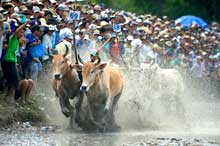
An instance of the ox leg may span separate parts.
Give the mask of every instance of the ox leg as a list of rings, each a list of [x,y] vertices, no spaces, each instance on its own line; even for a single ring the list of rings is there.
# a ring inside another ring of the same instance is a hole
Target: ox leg
[[[71,113],[70,118],[70,128],[73,129],[74,129],[74,115],[75,114]]]
[[[66,117],[69,117],[72,112],[72,108],[73,109],[69,101],[69,99],[65,94],[63,91],[60,91],[59,99],[62,112]]]
[[[93,125],[100,131],[105,131],[105,127],[100,123],[95,120],[94,117],[92,109],[90,104],[89,102],[88,107],[89,111],[88,109],[89,118],[89,122]]]
[[[114,100],[112,110],[112,114],[111,112],[112,116],[112,124],[115,130],[116,129],[120,129],[120,126],[117,125],[115,121],[114,109],[115,110],[117,110],[118,102],[119,98],[120,100],[121,93],[115,97]]]
[[[104,109],[104,113],[108,113],[111,109],[113,104],[113,98],[112,98],[110,93],[110,89],[108,87],[107,91],[108,89],[108,92],[106,96],[106,98],[107,96],[105,105]]]
[[[76,123],[80,123],[81,119],[80,115],[81,113],[81,107],[84,97],[84,93],[82,92],[80,92],[80,94],[78,98],[78,100],[76,104],[76,114],[75,121]]]
[[[114,111],[117,107],[117,104],[119,99],[121,95],[121,93],[119,94],[118,95],[114,97],[114,100],[112,106],[107,114],[106,119],[105,117],[105,122],[107,126],[108,131],[113,131],[121,129],[119,128],[121,127],[117,125],[115,119]]]
[[[58,97],[58,93],[57,88],[58,90],[58,84],[56,80],[52,80],[52,87],[55,92],[55,96]]]

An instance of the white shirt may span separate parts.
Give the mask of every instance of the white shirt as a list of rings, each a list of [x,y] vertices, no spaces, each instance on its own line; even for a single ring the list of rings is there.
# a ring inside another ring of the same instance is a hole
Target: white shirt
[[[141,47],[142,43],[142,41],[138,38],[137,38],[133,40],[132,41],[131,43],[132,47],[137,48],[137,47]]]
[[[147,57],[155,58],[155,54],[152,49],[149,45],[143,45],[142,49],[141,50],[141,54],[142,54]]]
[[[191,72],[193,77],[200,78],[204,77],[203,76],[203,71],[201,63],[199,64],[197,61],[196,64],[195,62],[190,70],[190,72]]]
[[[52,35],[50,36],[47,34],[46,33],[43,37],[42,43],[46,46],[44,47],[50,50],[52,49]]]

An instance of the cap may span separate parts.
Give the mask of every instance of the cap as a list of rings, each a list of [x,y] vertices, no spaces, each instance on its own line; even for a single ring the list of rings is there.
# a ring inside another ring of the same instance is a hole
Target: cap
[[[19,21],[20,21],[20,15],[18,13],[14,13],[11,15],[11,19],[15,19]]]
[[[90,55],[95,56],[97,55],[97,50],[96,49],[92,49],[90,53]]]
[[[110,24],[105,21],[101,21],[100,26],[108,26],[106,25]]]
[[[132,41],[134,39],[133,36],[129,35],[128,37],[127,35],[127,40]]]
[[[101,11],[101,6],[97,5],[96,5],[94,6],[94,10],[98,11],[96,10]]]
[[[20,19],[19,23],[23,24],[27,22],[27,19],[25,15],[21,14],[20,15]]]
[[[65,33],[64,38],[65,40],[65,38],[73,40],[73,33],[71,32],[66,32],[68,33]]]
[[[33,9],[32,9],[34,13],[39,13],[40,12],[40,8],[36,6],[33,6]]]
[[[84,38],[84,40],[89,40],[89,35],[85,35]]]
[[[15,7],[15,5],[11,3],[6,3],[4,6],[5,9],[8,9],[12,7]]]
[[[41,25],[43,26],[47,26],[46,19],[44,18],[40,18],[39,20]]]
[[[49,25],[48,28],[48,30],[54,31],[55,30],[55,26],[53,25]]]
[[[202,59],[202,57],[200,55],[195,58],[199,59]]]
[[[24,12],[24,11],[28,11],[28,9],[25,5],[21,5],[23,6],[20,6],[21,11]]]
[[[203,50],[202,54],[203,56],[207,55],[207,52],[204,52]]]
[[[93,32],[94,36],[96,33],[96,35],[100,35],[100,31],[98,30],[94,30],[94,34]]]
[[[63,4],[59,4],[57,8],[59,10],[63,10],[64,11],[68,10],[67,6]]]
[[[56,0],[49,0],[51,4],[56,4]]]

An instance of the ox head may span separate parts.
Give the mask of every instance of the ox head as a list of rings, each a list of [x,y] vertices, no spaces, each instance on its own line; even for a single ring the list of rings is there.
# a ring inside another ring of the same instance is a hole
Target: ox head
[[[69,59],[67,58],[66,57],[69,52],[69,48],[67,47],[66,46],[66,50],[65,54],[58,54],[57,50],[54,50],[53,55],[54,53],[52,62],[54,67],[53,71],[54,73],[53,75],[55,80],[61,80],[63,76],[67,71],[67,70],[70,66]]]
[[[81,84],[80,90],[85,92],[89,91],[90,87],[93,86],[98,78],[98,75],[102,73],[104,68],[107,66],[107,63],[101,63],[100,64],[101,60],[99,57],[95,62],[88,62],[83,64],[83,66],[79,65],[75,65],[78,71],[82,71],[83,81],[82,86]]]
[[[53,78],[56,80],[61,80],[62,78],[65,74],[69,68],[71,68],[70,62],[68,58],[65,58],[65,56],[61,54],[56,54],[58,55],[53,55],[53,61],[52,59],[53,67]]]

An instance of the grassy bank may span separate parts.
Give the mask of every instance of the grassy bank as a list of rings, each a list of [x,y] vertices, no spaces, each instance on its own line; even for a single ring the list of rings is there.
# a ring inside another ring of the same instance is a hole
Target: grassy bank
[[[34,125],[39,125],[43,124],[47,122],[45,114],[44,114],[38,106],[38,104],[36,101],[32,101],[35,103],[31,104],[15,104],[13,105],[6,103],[1,97],[0,102],[0,128],[4,128],[12,126],[19,122],[21,123],[24,122],[30,122]]]

